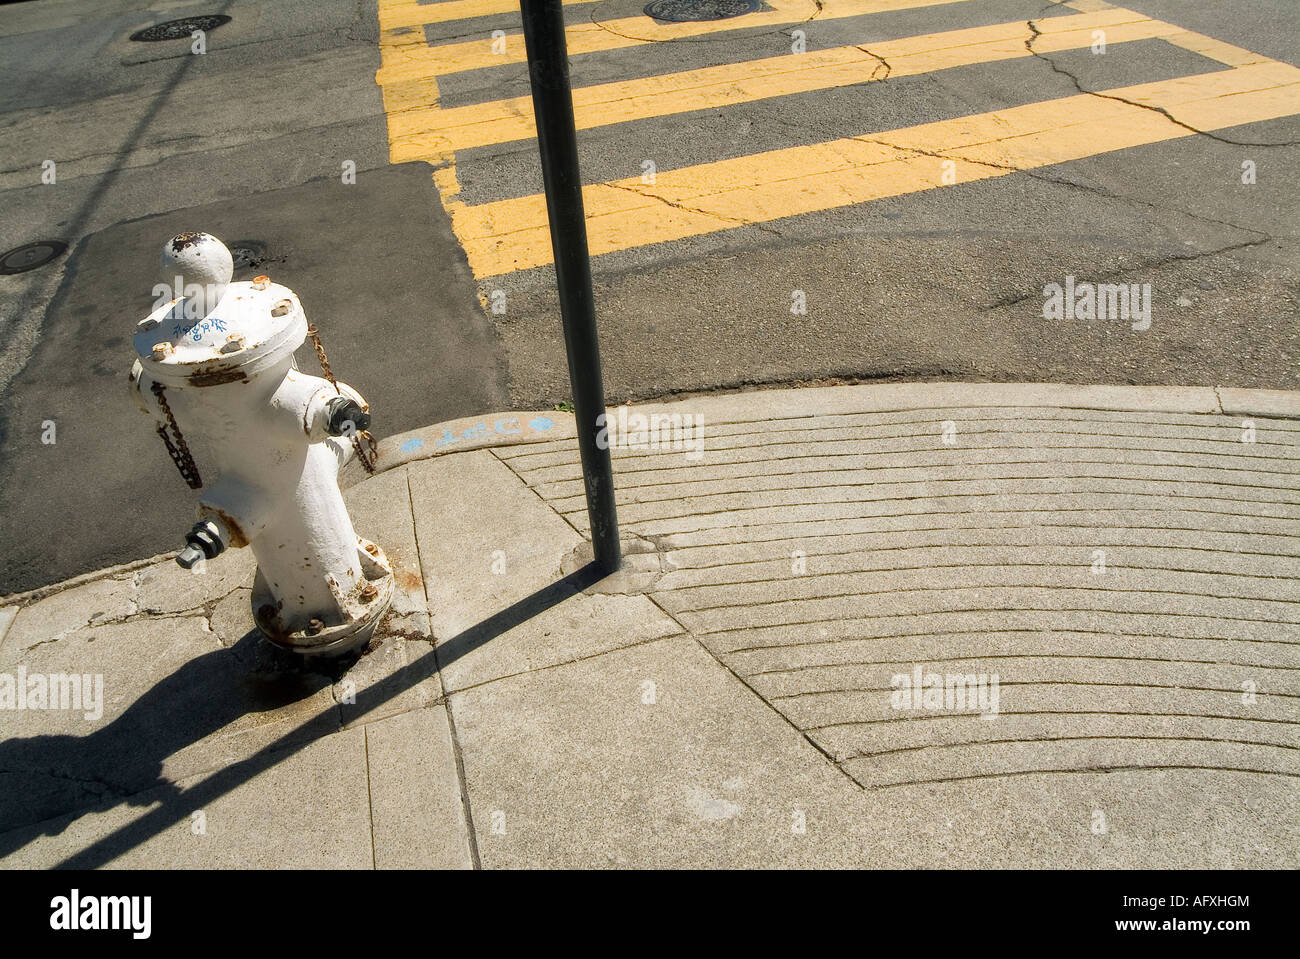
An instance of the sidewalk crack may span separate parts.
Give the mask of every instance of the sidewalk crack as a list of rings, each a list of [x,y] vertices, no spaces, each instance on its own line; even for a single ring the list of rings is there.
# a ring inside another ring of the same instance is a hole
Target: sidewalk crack
[[[431,706],[442,705],[447,720],[466,825],[466,837],[472,865],[475,870],[482,870],[482,865],[474,823],[462,751],[448,691],[441,673],[441,662],[438,656],[437,640],[433,634],[431,602],[428,593],[428,580],[423,575],[423,567],[421,563],[421,577],[426,606],[426,613],[430,620],[430,638],[433,643],[432,653],[437,664],[442,695]],[[417,561],[421,555],[416,518],[414,510],[414,498],[410,483],[410,470],[406,469],[405,476]]]
[[[848,773],[827,750],[796,724],[742,676],[719,657],[690,629],[673,613],[661,604],[654,594],[647,594],[647,598],[666,616],[674,622],[702,648],[706,654],[713,659],[783,721],[825,758],[830,765],[861,791],[867,791],[865,787]]]
[[[369,749],[368,727],[363,726],[363,744],[367,783],[367,793],[370,827],[370,832],[372,852],[372,869],[378,869],[377,862],[377,846],[375,838],[373,792],[371,777],[371,769]]]

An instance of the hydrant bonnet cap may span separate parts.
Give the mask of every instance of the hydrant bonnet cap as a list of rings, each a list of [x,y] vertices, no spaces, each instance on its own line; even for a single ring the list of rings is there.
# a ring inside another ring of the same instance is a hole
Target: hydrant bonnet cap
[[[162,255],[163,276],[167,292],[148,317],[138,325],[133,344],[144,369],[167,385],[206,386],[249,376],[289,356],[306,339],[307,321],[294,292],[273,282],[232,282],[234,259],[219,239],[205,233],[184,233],[166,242]]]

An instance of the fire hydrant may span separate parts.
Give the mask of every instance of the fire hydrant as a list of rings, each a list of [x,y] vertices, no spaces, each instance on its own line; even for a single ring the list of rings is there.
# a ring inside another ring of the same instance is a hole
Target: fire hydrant
[[[252,597],[254,623],[275,644],[308,655],[339,655],[366,645],[391,602],[394,576],[382,549],[356,535],[337,481],[340,469],[352,455],[367,456],[356,439],[370,424],[368,405],[354,389],[334,380],[296,294],[262,275],[249,282],[232,282],[233,256],[219,240],[205,233],[184,233],[167,242],[162,253],[163,284],[155,287],[156,307],[138,326],[133,343],[138,356],[130,375],[132,392],[140,408],[154,417],[159,434],[182,475],[193,489],[203,488],[196,521],[176,561],[185,568],[200,567],[229,547],[250,546],[258,563]],[[299,372],[293,355],[310,333],[316,343],[327,379]],[[216,476],[206,484],[188,447],[191,442],[204,452],[205,472],[214,465]]]

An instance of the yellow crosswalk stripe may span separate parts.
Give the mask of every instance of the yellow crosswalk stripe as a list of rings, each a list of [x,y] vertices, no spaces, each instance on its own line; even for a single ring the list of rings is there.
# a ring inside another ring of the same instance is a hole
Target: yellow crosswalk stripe
[[[917,75],[945,69],[1031,56],[1024,20],[877,43],[866,46],[845,46],[578,88],[572,92],[577,128],[582,129],[864,83],[882,78]],[[471,148],[532,138],[535,134],[531,97],[518,97],[456,108],[416,107],[388,116],[392,162],[420,159]],[[1041,53],[1090,47],[1096,30],[1104,30],[1107,45],[1184,33],[1181,28],[1117,7],[1097,12],[1050,18],[1035,22],[1040,33],[1033,41],[1034,50]]]
[[[1166,37],[1166,41],[1189,51],[1234,67],[1269,62],[1269,58],[1198,33],[1184,31]]]
[[[519,13],[519,0],[443,0],[437,3],[420,4],[412,0],[381,0],[378,11],[380,31],[393,31],[430,24],[448,22],[509,13]],[[563,5],[568,6],[596,2],[598,0],[563,0]],[[399,33],[395,38],[390,37],[388,41],[410,42]]]
[[[947,182],[969,182],[1192,135],[1193,131],[1140,104],[1165,110],[1182,123],[1203,131],[1300,114],[1300,68],[1270,60],[1236,68],[1034,103],[1018,107],[812,145],[773,151],[658,173],[654,186],[635,178],[584,187],[590,248],[593,256],[940,187]],[[544,197],[536,195],[478,205],[447,203],[476,277],[484,278],[544,265],[552,260]]]
[[[809,26],[825,21],[892,11],[966,2],[971,0],[822,0],[820,12],[815,0],[767,0],[767,9],[737,18],[697,22],[661,23],[643,15],[606,21],[571,24],[565,29],[569,56],[635,47],[646,44],[753,28],[798,25],[815,18]],[[521,32],[508,32],[503,50],[494,51],[491,37],[430,47],[421,43],[407,43],[376,73],[376,82],[384,85],[526,61],[525,50]]]
[[[1078,15],[1035,19],[1034,53],[1089,47],[1101,29],[1107,45],[1156,37],[1229,66],[1227,70],[1050,101],[890,131],[659,172],[653,185],[634,178],[584,187],[593,256],[1014,172],[1194,134],[1188,127],[1210,130],[1300,113],[1300,71],[1247,50],[1096,0],[1070,0]],[[487,39],[428,47],[411,27],[516,11],[518,0],[448,0],[428,5],[409,0],[378,0],[382,65],[377,75],[388,115],[392,161],[427,160],[436,165],[435,183],[477,277],[495,276],[550,263],[549,229],[542,195],[468,206],[459,201],[454,151],[534,137],[530,97],[521,97],[450,109],[440,108],[438,76],[523,60],[522,39],[511,34],[504,53],[494,53]],[[1030,55],[1025,22],[1009,23],[784,56],[575,89],[577,126],[587,128],[867,82],[884,76],[903,76]],[[809,2],[821,7],[820,20],[968,0],[769,0],[764,11],[731,21],[661,25],[641,16],[567,27],[571,55],[749,27],[797,24],[807,18]],[[1123,99],[1168,109],[1184,126]]]
[[[1266,62],[1269,58],[1207,36],[1189,31],[1184,31],[1164,38],[1169,42],[1200,55],[1234,67],[1255,63]],[[1094,12],[1107,9],[1117,9],[1107,0],[1070,0],[1064,5],[1080,12]]]

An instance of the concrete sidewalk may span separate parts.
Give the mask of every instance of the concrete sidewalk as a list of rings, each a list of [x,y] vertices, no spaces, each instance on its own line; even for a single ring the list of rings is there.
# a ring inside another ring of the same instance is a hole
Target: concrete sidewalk
[[[232,550],[195,577],[164,557],[65,583],[0,607],[0,674],[103,674],[103,717],[67,710],[0,710],[0,861],[4,866],[323,867],[488,866],[1295,867],[1300,864],[1297,738],[1300,655],[1300,394],[1222,389],[916,384],[749,392],[630,408],[703,419],[703,450],[615,449],[615,474],[628,564],[620,574],[594,583],[572,417],[561,413],[511,413],[444,424],[383,441],[379,474],[347,492],[359,534],[383,545],[398,570],[399,598],[370,651],[342,676],[299,671],[250,633],[251,555]],[[987,678],[983,707],[902,698],[899,678]]]

